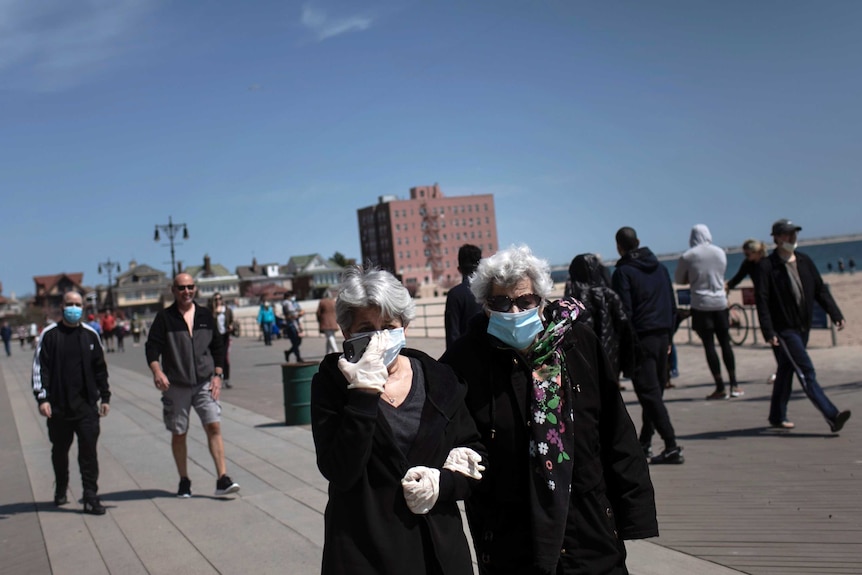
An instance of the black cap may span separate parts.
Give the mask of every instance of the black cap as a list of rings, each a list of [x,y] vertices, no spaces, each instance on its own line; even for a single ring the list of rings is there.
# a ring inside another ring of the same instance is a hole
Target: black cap
[[[791,221],[787,219],[780,219],[773,224],[772,229],[772,235],[774,236],[784,234],[789,234],[795,232],[801,231],[803,229]]]

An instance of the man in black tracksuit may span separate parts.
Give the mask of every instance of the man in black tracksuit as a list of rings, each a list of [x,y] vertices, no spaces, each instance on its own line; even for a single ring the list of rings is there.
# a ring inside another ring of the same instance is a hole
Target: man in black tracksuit
[[[100,416],[108,415],[110,396],[107,368],[99,335],[87,324],[81,323],[82,297],[78,292],[67,292],[64,297],[63,319],[60,323],[48,325],[38,340],[33,363],[32,384],[40,413],[47,418],[49,437],[52,444],[52,461],[56,480],[54,502],[58,506],[66,503],[69,478],[68,454],[74,438],[78,438],[78,459],[83,487],[83,512],[100,516],[106,512],[97,495],[99,470],[97,455],[97,441],[100,431]]]
[[[667,373],[668,352],[674,327],[675,305],[673,288],[668,271],[647,247],[641,248],[635,230],[630,227],[622,227],[616,234],[617,249],[621,257],[612,276],[613,288],[621,298],[625,312],[632,321],[638,340],[635,370],[632,377],[632,382],[643,412],[643,422],[640,434],[640,442],[648,456],[653,432],[657,431],[666,444],[663,452],[649,459],[651,464],[683,463],[682,448],[677,445],[675,434],[667,409],[663,402],[664,381]]]

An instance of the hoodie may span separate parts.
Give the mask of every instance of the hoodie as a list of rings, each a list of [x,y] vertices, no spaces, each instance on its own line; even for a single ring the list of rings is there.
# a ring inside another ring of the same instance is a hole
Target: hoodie
[[[697,224],[691,229],[690,240],[690,247],[680,258],[675,273],[675,282],[684,285],[691,284],[691,308],[700,311],[718,311],[728,308],[728,303],[724,286],[727,263],[725,251],[712,244],[712,236],[707,226],[703,224]]]
[[[670,334],[674,331],[676,309],[673,289],[668,270],[647,247],[640,247],[628,252],[617,261],[612,280],[613,288],[621,298],[626,315],[631,319],[636,332],[640,334],[666,332]]]

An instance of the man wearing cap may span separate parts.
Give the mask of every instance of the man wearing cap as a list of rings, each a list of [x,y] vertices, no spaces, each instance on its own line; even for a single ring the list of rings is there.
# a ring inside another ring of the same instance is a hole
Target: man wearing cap
[[[773,224],[771,232],[777,248],[758,264],[755,288],[757,310],[764,339],[771,343],[778,365],[770,404],[769,423],[774,428],[791,429],[796,426],[787,419],[787,405],[791,394],[792,376],[796,372],[806,394],[826,419],[833,433],[840,431],[852,413],[848,410],[840,412],[827,397],[817,381],[814,366],[806,350],[813,314],[813,305],[816,300],[829,315],[838,330],[844,329],[845,320],[811,258],[797,250],[797,234],[802,228],[788,219],[780,219]]]

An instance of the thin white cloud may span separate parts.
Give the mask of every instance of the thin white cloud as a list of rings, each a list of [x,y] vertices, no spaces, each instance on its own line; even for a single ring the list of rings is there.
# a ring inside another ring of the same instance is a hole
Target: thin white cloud
[[[28,89],[55,90],[76,84],[114,60],[133,32],[157,3],[151,0],[52,0],[40,2],[29,0],[0,0],[0,76],[6,84]]]
[[[309,4],[305,4],[302,9],[301,21],[302,25],[312,32],[317,38],[320,41],[354,31],[363,31],[369,29],[375,20],[371,16],[332,17],[328,16],[326,12]]]

